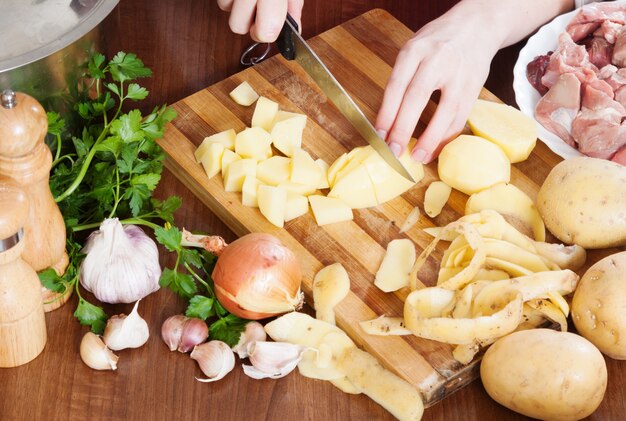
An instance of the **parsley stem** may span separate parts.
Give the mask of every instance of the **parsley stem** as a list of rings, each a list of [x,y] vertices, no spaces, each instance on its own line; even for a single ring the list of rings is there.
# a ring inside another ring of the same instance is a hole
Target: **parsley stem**
[[[56,158],[53,162],[51,168],[55,168],[56,166],[57,165],[65,159],[69,160],[71,163],[73,165],[75,161],[72,158],[73,154],[68,154]]]
[[[120,185],[119,172],[119,168],[117,165],[115,168],[116,179],[115,196],[115,203],[110,213],[109,218],[112,218],[115,214],[117,208],[121,200],[120,195]]]
[[[195,272],[187,262],[186,261],[183,265],[192,276],[206,288],[209,293],[213,293],[212,292],[208,284]]]
[[[55,158],[53,164],[59,161],[59,159],[61,152],[61,146],[62,144],[61,139],[61,135],[59,134],[56,135],[57,147],[55,153]]]

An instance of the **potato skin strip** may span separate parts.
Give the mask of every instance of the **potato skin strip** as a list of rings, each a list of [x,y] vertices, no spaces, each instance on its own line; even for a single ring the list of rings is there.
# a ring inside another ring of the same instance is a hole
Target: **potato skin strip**
[[[404,319],[400,317],[393,317],[381,316],[375,319],[361,322],[359,324],[362,330],[368,334],[382,336],[400,336],[413,334],[410,330],[406,328]]]

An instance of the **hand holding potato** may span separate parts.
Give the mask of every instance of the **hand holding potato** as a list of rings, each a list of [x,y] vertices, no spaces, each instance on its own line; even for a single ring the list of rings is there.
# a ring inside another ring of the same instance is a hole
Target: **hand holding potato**
[[[249,33],[254,41],[270,43],[276,40],[282,28],[288,12],[301,27],[301,17],[304,0],[217,0],[218,5],[222,10],[230,12],[229,26],[234,33],[243,34]]]

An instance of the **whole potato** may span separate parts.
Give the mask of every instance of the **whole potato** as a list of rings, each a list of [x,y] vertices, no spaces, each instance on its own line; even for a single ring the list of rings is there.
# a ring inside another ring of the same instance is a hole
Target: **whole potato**
[[[566,244],[577,244],[585,248],[603,248],[617,246],[626,244],[626,167],[610,161],[587,157],[579,157],[560,162],[551,171],[539,191],[537,199],[537,207],[549,231]]]
[[[583,337],[567,332],[561,332],[548,329],[532,329],[515,332],[498,340],[488,349],[483,358],[480,369],[481,378],[486,391],[495,401],[512,410],[530,417],[552,420],[579,420],[593,413],[602,401],[607,385],[607,370],[603,356],[595,346]]]
[[[626,252],[621,252],[606,257],[589,268],[580,281],[574,295],[572,303],[572,318],[579,333],[593,343],[605,354],[612,358],[623,360],[626,359]]]

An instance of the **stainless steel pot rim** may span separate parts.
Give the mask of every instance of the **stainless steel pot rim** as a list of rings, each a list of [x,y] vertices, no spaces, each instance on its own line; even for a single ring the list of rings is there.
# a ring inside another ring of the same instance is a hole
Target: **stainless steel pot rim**
[[[65,28],[57,28],[59,33],[50,32],[56,36],[52,39],[47,39],[39,33],[35,34],[32,38],[40,37],[33,43],[38,45],[29,47],[25,46],[24,51],[3,53],[2,50],[7,50],[0,47],[0,74],[26,65],[44,58],[59,51],[75,42],[91,31],[108,16],[120,0],[69,0],[62,2],[55,0],[41,0],[33,3],[20,0],[1,0],[10,2],[15,7],[8,7],[0,12],[0,39],[4,45],[15,45],[19,42],[26,44],[23,36],[23,28],[36,28],[32,31],[38,31],[37,22],[23,22],[24,7],[37,8],[47,4],[53,7],[59,7],[65,13],[77,13],[70,7],[73,5],[81,8],[81,15],[76,17],[77,21],[73,26]],[[59,16],[51,16],[39,24],[44,25],[59,21]]]

